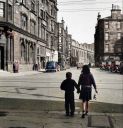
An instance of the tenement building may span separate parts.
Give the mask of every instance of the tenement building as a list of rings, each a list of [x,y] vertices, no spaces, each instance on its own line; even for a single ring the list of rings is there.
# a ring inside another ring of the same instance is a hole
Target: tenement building
[[[95,34],[95,60],[96,64],[98,64],[103,61],[113,61],[117,60],[118,61],[123,60],[123,14],[121,14],[121,11],[117,5],[112,5],[111,16],[103,18],[102,19],[100,14],[98,14],[96,29]]]
[[[57,10],[58,12],[57,5],[57,0],[0,0],[0,69],[11,71],[13,70],[13,64],[15,61],[19,63],[19,70],[21,71],[28,70],[32,70],[33,65],[36,63],[41,67],[39,68],[44,68],[46,61],[53,60],[54,58],[57,59],[57,57],[54,57],[58,54],[57,47]]]
[[[70,56],[71,58],[70,54],[71,50],[71,45],[72,37],[69,33],[68,35],[68,30],[67,25],[65,28],[65,23],[63,19],[62,18],[61,23],[58,23],[58,62],[61,67],[62,68],[66,68],[70,66]]]

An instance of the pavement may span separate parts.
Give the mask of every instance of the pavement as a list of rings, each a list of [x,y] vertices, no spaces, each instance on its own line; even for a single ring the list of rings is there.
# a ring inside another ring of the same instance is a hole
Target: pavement
[[[82,115],[76,113],[74,117],[66,117],[62,111],[9,111],[5,110],[7,111],[1,111],[0,114],[0,128],[122,128],[123,126],[123,122],[122,124],[123,118],[123,114],[112,114],[104,113],[106,114],[100,113],[91,113],[83,119],[79,117]]]
[[[38,71],[32,71],[34,70],[30,71],[19,72],[17,73],[9,72],[1,70],[0,71],[0,77],[5,77],[18,76],[31,75],[37,74],[45,71],[45,69],[42,69]]]
[[[106,104],[106,105],[98,103],[93,105],[93,103],[90,104],[91,109],[89,112],[88,116],[86,116],[83,120],[81,117],[81,109],[79,105],[77,105],[82,103],[77,103],[76,107],[75,116],[73,117],[66,117],[65,115],[64,106],[64,102],[62,101],[58,101],[32,100],[26,99],[6,98],[0,98],[0,128],[123,128],[123,105],[112,105]],[[5,71],[0,71],[0,77],[13,76],[33,75],[34,74],[40,73],[42,72],[33,71],[14,73],[9,73]]]

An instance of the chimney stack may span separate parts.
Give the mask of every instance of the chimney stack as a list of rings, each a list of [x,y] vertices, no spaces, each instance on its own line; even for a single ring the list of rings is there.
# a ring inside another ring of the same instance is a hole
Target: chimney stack
[[[111,15],[112,19],[120,19],[121,17],[121,10],[119,6],[117,5],[112,4],[112,6]]]

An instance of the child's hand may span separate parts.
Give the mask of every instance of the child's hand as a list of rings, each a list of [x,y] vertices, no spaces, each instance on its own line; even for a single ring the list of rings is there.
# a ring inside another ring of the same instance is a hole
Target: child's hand
[[[95,89],[95,92],[98,93],[97,89]]]

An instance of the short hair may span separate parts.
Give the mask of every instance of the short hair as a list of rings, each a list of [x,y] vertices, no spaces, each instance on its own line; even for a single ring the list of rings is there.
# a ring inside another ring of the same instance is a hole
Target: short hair
[[[85,74],[89,74],[90,73],[90,69],[88,65],[84,65],[82,69],[82,73]]]
[[[72,73],[71,72],[67,72],[66,74],[66,78],[71,78],[72,77]]]

